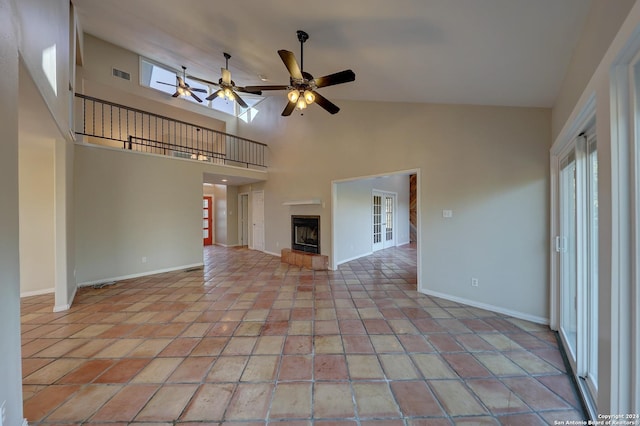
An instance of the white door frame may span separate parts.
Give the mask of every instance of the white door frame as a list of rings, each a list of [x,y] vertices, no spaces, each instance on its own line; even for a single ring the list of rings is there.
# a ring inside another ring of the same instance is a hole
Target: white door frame
[[[373,201],[373,197],[377,196],[381,196],[381,240],[378,244],[374,240],[374,236],[373,229],[371,229],[371,234],[372,252],[383,249],[396,246],[397,216],[397,193],[383,190],[373,189],[371,196],[371,211],[372,223],[373,225],[374,206]],[[386,239],[386,226],[387,222],[386,217],[386,202],[389,197],[393,200],[392,211],[392,225],[391,223],[392,237],[391,241]]]

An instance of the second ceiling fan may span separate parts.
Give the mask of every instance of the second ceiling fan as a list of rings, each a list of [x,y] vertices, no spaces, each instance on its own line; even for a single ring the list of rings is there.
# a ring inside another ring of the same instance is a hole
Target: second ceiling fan
[[[315,78],[303,69],[303,45],[309,39],[309,35],[304,31],[298,29],[297,34],[300,45],[300,66],[297,62],[295,56],[292,52],[285,50],[278,50],[278,53],[290,74],[290,85],[254,86],[246,86],[245,89],[249,91],[276,90],[289,90],[288,97],[289,101],[282,112],[282,116],[289,116],[295,108],[304,109],[314,102],[331,114],[335,114],[341,109],[316,91],[320,88],[350,82],[355,80],[355,73],[349,69],[321,77]]]
[[[216,82],[211,81],[191,76],[192,79],[208,84],[219,87],[219,90],[210,95],[205,99],[212,100],[217,97],[225,98],[230,100],[234,100],[244,108],[249,108],[248,104],[239,96],[237,92],[242,92],[261,95],[261,90],[250,90],[247,88],[236,86],[234,81],[231,78],[231,72],[229,71],[228,62],[231,57],[230,53],[223,52],[225,59],[225,68],[221,68],[221,78]]]

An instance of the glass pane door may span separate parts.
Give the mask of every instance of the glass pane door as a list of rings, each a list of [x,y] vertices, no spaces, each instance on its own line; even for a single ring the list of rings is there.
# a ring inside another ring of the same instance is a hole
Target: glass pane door
[[[557,239],[556,247],[560,254],[560,303],[561,307],[560,320],[560,332],[568,347],[568,355],[575,365],[577,346],[577,262],[576,239],[577,224],[576,203],[576,168],[575,155],[573,151],[561,160],[560,174],[560,234]]]

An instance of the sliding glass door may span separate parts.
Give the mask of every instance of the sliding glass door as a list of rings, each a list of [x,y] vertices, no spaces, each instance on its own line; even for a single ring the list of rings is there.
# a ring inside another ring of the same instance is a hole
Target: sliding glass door
[[[597,189],[598,175],[597,148],[594,127],[590,131],[580,134],[559,158],[558,171],[558,194],[559,202],[558,233],[555,243],[559,268],[558,278],[559,290],[559,332],[569,360],[575,374],[595,401],[597,394],[597,357],[598,305],[598,193]]]

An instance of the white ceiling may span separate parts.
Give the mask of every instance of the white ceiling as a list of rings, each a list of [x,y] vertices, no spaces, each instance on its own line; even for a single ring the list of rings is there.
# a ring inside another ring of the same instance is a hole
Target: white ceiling
[[[317,77],[350,68],[356,73],[356,82],[320,89],[327,98],[336,99],[549,107],[553,106],[592,0],[280,0],[258,1],[166,0],[74,0],[83,27],[86,32],[178,69],[187,65],[189,74],[216,81],[224,64],[223,51],[232,54],[229,66],[235,83],[242,86],[264,84],[288,84],[288,74],[277,53],[278,49],[290,50],[301,60],[296,30],[305,30],[310,36],[304,47],[304,69]],[[270,79],[267,83],[260,82],[259,74]]]

